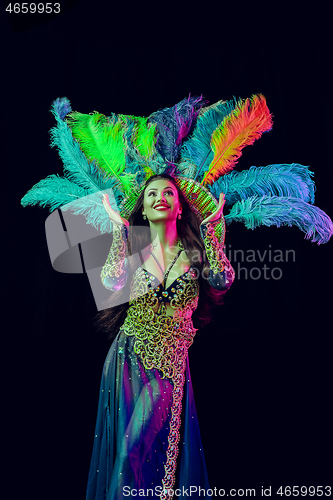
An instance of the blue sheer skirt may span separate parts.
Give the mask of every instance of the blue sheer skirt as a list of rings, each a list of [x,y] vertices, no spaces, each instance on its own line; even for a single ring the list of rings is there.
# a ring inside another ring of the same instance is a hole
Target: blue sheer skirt
[[[146,370],[133,348],[135,338],[125,334],[121,329],[109,351],[103,368],[93,449],[88,480],[86,500],[111,500],[131,498],[130,490],[151,490],[157,499],[162,490],[162,480],[165,474],[164,466],[168,447],[169,428],[173,398],[173,383],[171,379],[162,378],[160,371],[156,369]],[[187,363],[181,417],[181,434],[177,461],[176,480],[174,488],[186,489],[194,486],[209,489],[208,480],[195,406],[189,367],[187,358]]]

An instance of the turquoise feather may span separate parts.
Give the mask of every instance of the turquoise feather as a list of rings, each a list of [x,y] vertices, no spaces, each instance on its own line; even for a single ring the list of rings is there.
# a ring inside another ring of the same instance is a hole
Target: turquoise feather
[[[94,162],[89,162],[81,150],[79,144],[73,137],[70,129],[63,119],[71,109],[68,99],[62,98],[54,101],[51,110],[56,119],[57,125],[51,129],[51,147],[57,147],[59,155],[62,159],[65,176],[51,175],[39,182],[28,191],[21,201],[22,206],[32,205],[49,206],[50,211],[60,208],[71,211],[76,214],[81,214],[86,217],[87,222],[103,232],[108,232],[112,226],[109,218],[101,202],[101,192],[107,192],[112,206],[116,211],[124,197],[123,192],[119,189],[117,180],[112,178],[106,178],[102,172],[97,168]]]
[[[269,195],[285,196],[295,198],[299,198],[306,202],[314,203],[314,199],[315,185],[312,179],[313,173],[305,166],[293,163],[294,164],[274,164],[263,167],[256,167],[252,166],[250,169],[239,172],[233,171],[219,178],[215,183],[208,187],[214,196],[218,199],[221,192],[225,194],[226,201],[226,205],[231,205],[236,202],[254,195],[260,196]]]
[[[48,206],[51,212],[60,207],[71,202],[87,195],[87,190],[84,189],[68,179],[54,174],[53,174],[38,182],[32,187],[21,200],[21,206],[29,206],[38,205],[44,208]]]
[[[62,159],[65,176],[77,184],[92,192],[108,189],[115,186],[115,182],[107,178],[96,166],[94,162],[89,162],[80,148],[79,143],[75,140],[69,127],[66,122],[60,117],[64,115],[64,110],[68,113],[71,109],[67,98],[55,99],[51,107],[51,111],[55,117],[58,125],[50,130],[51,140],[51,147],[57,147],[60,158]]]
[[[38,205],[43,208],[49,207],[50,212],[59,209],[65,211],[69,210],[75,214],[84,215],[88,223],[92,225],[102,233],[110,232],[112,228],[112,224],[104,207],[101,200],[101,191],[92,193],[64,177],[53,174],[40,181],[28,191],[21,201],[22,207]],[[104,191],[109,195],[109,201],[113,209],[118,210],[118,205],[113,195],[113,191],[110,189]]]
[[[176,170],[175,174],[178,176],[184,177],[188,177],[190,179],[194,179],[196,175],[197,170],[197,166],[193,163],[191,163],[187,161],[184,161],[176,165]]]
[[[243,200],[239,201],[234,204],[229,213],[225,218],[226,223],[237,222],[243,222],[247,229],[253,229],[261,225],[270,226],[274,225],[278,227],[283,225],[296,226],[306,234],[306,238],[319,244],[326,243],[333,234],[333,223],[326,213],[317,207],[305,202],[301,199],[281,196],[253,196]]]
[[[58,123],[56,127],[52,128],[50,132],[51,136],[51,147],[57,147],[59,155],[63,162],[63,167],[66,177],[91,192],[107,189],[112,185],[112,180],[106,178],[100,170],[95,166],[94,162],[89,162],[80,148],[79,144],[73,137],[70,129],[64,121]]]
[[[193,164],[197,165],[197,170],[196,177],[193,179],[200,182],[204,173],[208,168],[214,156],[210,143],[212,134],[221,123],[225,117],[229,115],[235,108],[235,102],[230,100],[231,101],[220,101],[212,105],[202,109],[198,117],[192,134],[188,140],[184,143],[181,151],[182,167],[182,175],[186,175],[185,165],[188,163],[192,173]]]
[[[74,215],[82,215],[87,219],[87,223],[99,230],[101,234],[111,232],[113,225],[102,203],[100,192],[96,192],[87,195],[60,208],[64,211],[70,210]],[[108,194],[110,205],[116,211],[118,211],[118,206],[111,190],[103,191]]]

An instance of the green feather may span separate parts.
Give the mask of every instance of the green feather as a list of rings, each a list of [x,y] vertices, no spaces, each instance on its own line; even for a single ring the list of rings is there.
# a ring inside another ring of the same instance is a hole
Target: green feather
[[[57,120],[57,126],[52,128],[50,132],[51,138],[51,147],[57,147],[59,155],[63,162],[63,166],[66,177],[78,185],[92,192],[107,189],[111,186],[112,181],[106,178],[102,171],[99,170],[93,163],[89,162],[80,148],[79,143],[74,139],[70,129],[66,123],[61,120]]]
[[[149,117],[138,117],[130,115],[119,115],[122,120],[127,124],[130,119],[134,124],[132,131],[132,136],[131,138],[134,146],[142,157],[149,159],[153,154],[156,141],[156,124],[147,124]]]
[[[95,112],[91,114],[84,114],[77,112],[72,112],[66,118],[68,124],[72,131],[74,138],[77,139],[84,154],[90,161],[94,160],[109,179],[115,176],[121,188],[126,194],[130,193],[135,182],[135,174],[124,173],[125,167],[125,145],[123,136],[124,132],[123,124],[120,119],[116,122],[110,121],[102,114]]]

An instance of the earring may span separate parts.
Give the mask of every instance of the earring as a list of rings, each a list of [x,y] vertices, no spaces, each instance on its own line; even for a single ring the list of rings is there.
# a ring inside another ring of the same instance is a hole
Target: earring
[[[146,220],[147,220],[147,218],[145,214],[143,214],[143,219]]]
[[[178,239],[177,245],[179,249],[180,250],[184,250],[184,249],[181,239]]]
[[[181,219],[182,215],[181,217],[181,213],[178,214],[178,219]]]

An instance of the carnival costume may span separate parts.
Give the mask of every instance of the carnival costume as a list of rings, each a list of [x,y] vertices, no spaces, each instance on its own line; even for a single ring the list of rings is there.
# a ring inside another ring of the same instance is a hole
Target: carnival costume
[[[276,164],[237,172],[232,171],[244,147],[251,144],[272,127],[272,118],[263,95],[255,95],[250,99],[219,102],[209,107],[202,97],[189,97],[171,108],[165,108],[145,118],[111,113],[109,117],[96,112],[89,114],[72,112],[68,98],[57,99],[51,108],[58,125],[51,130],[52,145],[57,147],[64,164],[64,177],[52,175],[36,184],[22,199],[23,206],[37,204],[84,215],[87,221],[102,233],[113,232],[112,246],[100,277],[105,287],[117,291],[125,285],[129,274],[129,261],[126,253],[127,229],[124,225],[112,223],[101,201],[101,192],[109,194],[111,206],[127,219],[145,183],[153,174],[167,173],[172,176],[201,223],[200,230],[210,268],[209,284],[216,289],[225,290],[233,283],[234,272],[223,251],[225,223],[240,221],[252,229],[260,225],[297,225],[313,242],[326,243],[333,234],[333,223],[323,211],[313,205],[315,185],[308,167],[297,164]],[[161,282],[146,269],[142,260],[130,279],[130,300],[126,318],[108,353],[103,370],[93,452],[88,483],[87,500],[112,500],[121,498],[133,488],[147,491],[150,487],[162,499],[172,498],[172,488],[209,487],[194,402],[188,362],[188,349],[196,332],[191,318],[198,304],[199,284],[193,267],[170,284],[167,277],[176,257]],[[202,223],[218,206],[217,200],[222,191],[225,195],[226,205],[232,208],[222,220]],[[174,310],[173,316],[167,315],[166,303]]]

